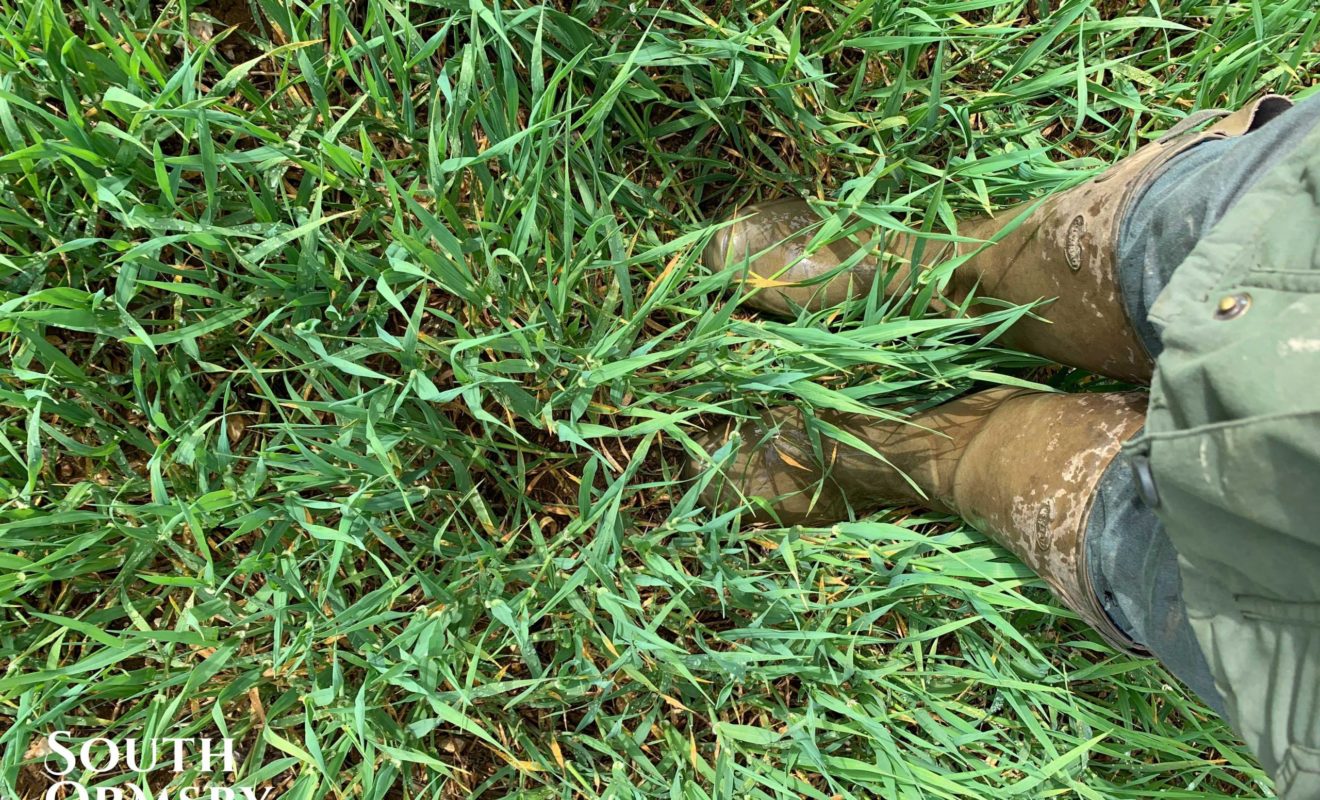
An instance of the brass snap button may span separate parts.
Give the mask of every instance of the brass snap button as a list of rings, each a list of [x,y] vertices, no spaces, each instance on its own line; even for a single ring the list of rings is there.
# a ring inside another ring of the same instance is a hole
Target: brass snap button
[[[1215,319],[1226,321],[1239,317],[1247,311],[1251,304],[1251,296],[1245,292],[1241,292],[1223,296],[1219,301],[1214,314]]]

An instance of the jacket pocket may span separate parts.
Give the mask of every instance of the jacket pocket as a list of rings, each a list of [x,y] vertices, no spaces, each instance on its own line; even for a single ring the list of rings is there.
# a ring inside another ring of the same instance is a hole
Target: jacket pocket
[[[1196,551],[1259,580],[1249,581],[1234,594],[1277,598],[1274,588],[1285,587],[1290,594],[1285,599],[1320,603],[1319,585],[1312,578],[1320,563],[1320,486],[1320,409],[1314,408],[1209,424],[1183,430],[1148,433],[1137,446],[1147,452],[1156,488],[1173,523],[1195,542]],[[1258,565],[1252,563],[1253,550],[1271,554]],[[1256,593],[1253,586],[1266,588]]]
[[[1282,623],[1320,626],[1320,603],[1310,602],[1284,602],[1268,598],[1250,595],[1238,595],[1234,597],[1241,615],[1247,619]]]
[[[1276,790],[1280,800],[1309,800],[1320,796],[1320,749],[1295,745],[1287,749],[1276,780]]]

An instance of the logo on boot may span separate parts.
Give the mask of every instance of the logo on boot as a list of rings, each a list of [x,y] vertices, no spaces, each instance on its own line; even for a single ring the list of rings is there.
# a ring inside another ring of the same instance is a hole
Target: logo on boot
[[[1085,221],[1083,215],[1078,215],[1071,222],[1066,234],[1065,253],[1068,264],[1071,270],[1076,272],[1081,268],[1083,259],[1083,249],[1081,240],[1085,230]]]

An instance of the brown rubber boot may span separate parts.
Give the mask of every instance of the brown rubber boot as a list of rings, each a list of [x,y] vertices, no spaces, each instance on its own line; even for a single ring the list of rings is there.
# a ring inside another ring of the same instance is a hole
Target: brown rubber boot
[[[860,415],[820,413],[821,430],[836,429],[835,438],[809,429],[795,408],[768,410],[760,420],[738,427],[731,424],[709,433],[704,444],[712,454],[736,433],[741,441],[703,497],[710,508],[737,507],[750,498],[760,498],[756,519],[784,524],[829,524],[887,506],[919,505],[957,514],[1014,553],[1043,578],[1059,598],[1117,646],[1135,649],[1103,611],[1092,587],[1083,542],[1092,500],[1106,467],[1144,423],[1145,393],[1059,394],[999,387],[960,398],[901,422]],[[690,464],[689,474],[696,474],[702,465]]]
[[[951,304],[961,304],[970,293],[1018,305],[1053,299],[1033,312],[1040,318],[1023,318],[1002,336],[1002,343],[1070,365],[1133,382],[1148,382],[1153,364],[1127,318],[1116,276],[1119,228],[1129,205],[1153,182],[1171,158],[1207,140],[1243,135],[1261,126],[1292,105],[1288,99],[1270,94],[1235,112],[1194,113],[1160,139],[1145,146],[1094,179],[1053,196],[958,225],[959,237],[995,241],[993,245],[927,243],[922,259],[928,266],[980,249],[955,271],[945,291]],[[714,236],[705,253],[705,264],[712,270],[741,267],[746,288],[756,290],[747,302],[763,312],[792,315],[795,307],[826,308],[869,291],[880,267],[875,251],[859,258],[857,245],[845,239],[805,253],[819,218],[803,200],[782,200],[750,207],[734,215],[743,218]],[[880,252],[898,287],[910,275],[915,238],[896,232],[875,243],[859,233],[861,248]],[[1188,131],[1216,113],[1225,118],[1202,132]]]

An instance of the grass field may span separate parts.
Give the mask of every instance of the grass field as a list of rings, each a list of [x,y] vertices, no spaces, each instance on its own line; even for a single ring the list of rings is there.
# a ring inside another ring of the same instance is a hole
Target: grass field
[[[933,320],[924,310],[933,288],[889,302],[875,298],[793,321],[757,320],[697,258],[722,211],[756,198],[816,197],[832,236],[869,226],[944,231],[955,216],[1003,206],[1089,176],[1197,108],[1239,104],[1262,90],[1301,92],[1319,59],[1310,0],[1148,3],[952,0],[707,3],[408,0],[221,0],[211,3],[0,0],[0,796],[40,797],[40,739],[55,729],[108,737],[229,736],[240,740],[241,782],[287,798],[624,797],[721,798],[1264,797],[1270,784],[1224,724],[1155,664],[1118,655],[1055,603],[1020,563],[953,520],[903,510],[826,529],[751,529],[705,510],[677,471],[703,422],[776,404],[911,412],[990,381],[1039,381],[1075,390],[1087,379],[980,339],[965,320]]]

